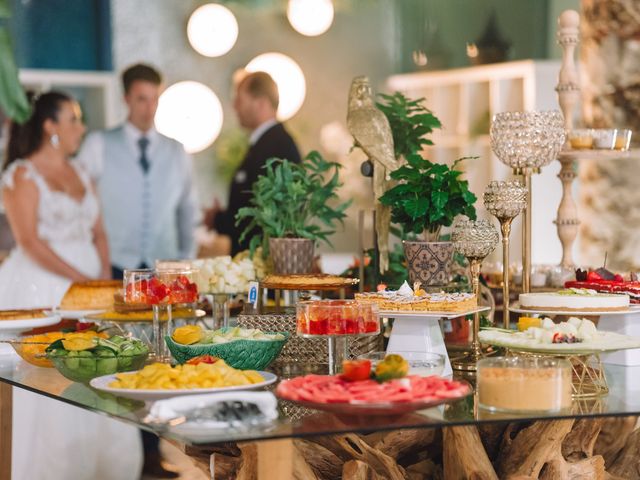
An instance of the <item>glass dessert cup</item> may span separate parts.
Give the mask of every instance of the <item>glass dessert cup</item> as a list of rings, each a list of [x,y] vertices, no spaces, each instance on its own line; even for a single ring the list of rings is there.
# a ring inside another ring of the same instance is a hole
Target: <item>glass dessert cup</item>
[[[568,133],[569,141],[572,149],[592,149],[594,145],[594,129],[575,129]]]
[[[611,150],[616,147],[617,138],[618,134],[618,130],[614,129],[595,129],[594,132],[594,149],[600,149]]]
[[[627,129],[618,130],[615,142],[614,147],[617,150],[625,151],[629,149],[632,134],[632,130]]]
[[[297,335],[307,338],[318,337],[324,337],[328,339],[329,362],[329,373],[333,375],[339,371],[343,360],[347,358],[347,338],[354,337],[376,335],[380,334],[380,324],[378,314],[378,308],[376,304],[351,300],[319,300],[299,302],[296,307]]]
[[[504,357],[486,358],[478,361],[477,372],[477,387],[479,406],[484,409],[496,412],[517,412],[524,413],[547,412],[560,412],[571,408],[572,402],[572,370],[570,362],[564,359],[553,358],[523,357]]]
[[[153,312],[153,349],[156,362],[171,362],[171,356],[164,341],[164,336],[172,330],[172,306],[178,304],[194,304],[198,298],[198,291],[194,280],[195,270],[188,268],[156,268],[155,270],[149,269],[124,270],[124,297],[125,303],[135,305],[151,305]],[[162,310],[166,310],[166,321],[161,321]]]
[[[358,359],[370,361],[373,371],[379,363],[388,355],[396,353],[404,358],[409,364],[409,375],[413,375],[425,377],[435,375],[440,376],[444,370],[445,362],[445,357],[441,354],[430,352],[409,351],[397,352],[391,352],[378,351],[372,352],[358,356]]]

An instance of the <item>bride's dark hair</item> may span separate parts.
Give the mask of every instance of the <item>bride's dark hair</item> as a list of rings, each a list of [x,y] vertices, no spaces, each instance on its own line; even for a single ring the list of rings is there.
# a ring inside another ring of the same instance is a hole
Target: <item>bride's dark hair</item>
[[[6,151],[6,157],[3,166],[3,170],[6,170],[15,160],[27,157],[36,151],[41,145],[43,141],[44,124],[46,120],[50,119],[56,121],[62,104],[73,100],[69,95],[59,92],[51,91],[37,96],[32,92],[26,93],[30,101],[32,108],[31,114],[28,120],[22,124],[12,121],[10,126],[8,143]]]

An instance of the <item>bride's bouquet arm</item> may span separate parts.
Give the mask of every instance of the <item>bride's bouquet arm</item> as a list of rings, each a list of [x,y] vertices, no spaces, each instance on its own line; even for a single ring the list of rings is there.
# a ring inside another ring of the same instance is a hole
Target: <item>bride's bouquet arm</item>
[[[39,192],[35,183],[28,177],[21,166],[16,170],[14,188],[4,188],[2,194],[6,214],[17,245],[23,249],[31,258],[43,268],[73,281],[84,281],[89,279],[58,256],[45,240],[39,237],[37,226],[38,222],[37,216],[39,197]]]
[[[100,215],[95,224],[93,229],[94,239],[94,243],[101,261],[101,272],[100,279],[111,279],[112,276],[110,258],[107,237],[103,222],[102,215]]]

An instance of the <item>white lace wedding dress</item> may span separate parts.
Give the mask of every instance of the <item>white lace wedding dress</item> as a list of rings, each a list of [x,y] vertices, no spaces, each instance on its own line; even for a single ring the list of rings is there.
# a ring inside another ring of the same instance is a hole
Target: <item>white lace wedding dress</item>
[[[14,388],[12,475],[13,480],[35,479],[112,480],[139,479],[142,462],[142,449],[139,432],[136,428],[62,402],[31,393],[21,388]],[[100,272],[100,260],[92,239],[92,230],[99,213],[98,201],[91,188],[88,175],[74,165],[85,186],[86,194],[82,200],[77,201],[65,193],[51,190],[31,162],[19,160],[13,163],[1,178],[2,188],[13,188],[16,170],[23,167],[26,177],[35,183],[39,191],[38,213],[38,233],[61,258],[88,277],[97,277]],[[69,280],[46,270],[30,258],[18,245],[0,267],[0,309],[33,308],[57,306],[69,285]],[[30,369],[41,368],[29,366],[24,375],[29,375]]]

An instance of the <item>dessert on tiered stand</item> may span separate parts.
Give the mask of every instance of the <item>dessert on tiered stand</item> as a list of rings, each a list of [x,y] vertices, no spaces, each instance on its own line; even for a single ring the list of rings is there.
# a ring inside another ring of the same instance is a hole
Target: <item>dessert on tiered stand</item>
[[[598,268],[600,269],[587,271],[581,270],[576,270],[576,280],[566,282],[564,287],[571,288],[585,288],[603,293],[607,293],[624,294],[630,296],[630,304],[640,304],[640,281],[632,274],[630,280],[626,280],[622,275],[613,273],[603,268]]]
[[[352,300],[318,300],[299,302],[296,307],[297,335],[305,338],[324,337],[328,339],[329,374],[336,374],[342,362],[347,356],[347,346],[346,339],[365,336],[376,335],[380,334],[380,324],[378,316],[378,307],[372,302],[359,302]]]
[[[572,395],[577,398],[598,396],[608,392],[607,381],[599,354],[603,352],[613,352],[623,350],[640,348],[640,338],[607,331],[599,331],[591,320],[572,317],[566,322],[555,323],[550,318],[540,319],[527,318],[522,325],[526,330],[517,332],[492,328],[483,330],[479,335],[482,343],[506,348],[509,355],[515,354],[521,357],[552,358],[565,358],[570,361],[573,371]]]
[[[460,312],[472,309],[477,306],[477,300],[475,294],[462,292],[448,293],[443,292],[433,293],[428,293],[420,288],[420,282],[415,282],[413,290],[405,280],[401,288],[396,291],[385,290],[377,292],[356,293],[355,297],[357,301],[372,302],[376,303],[382,312]]]
[[[493,345],[525,351],[550,353],[559,352],[589,353],[601,351],[612,351],[633,348],[640,348],[640,338],[620,334],[612,332],[598,331],[594,323],[590,320],[571,317],[568,321],[557,323],[548,318],[538,319],[537,326],[531,318],[528,329],[520,332],[512,332],[499,329],[491,329],[483,330],[480,334],[481,342]]]
[[[628,295],[620,294],[607,294],[599,293],[594,290],[579,288],[570,288],[556,292],[534,293],[524,293],[519,295],[519,302],[521,309],[526,310],[569,312],[573,311],[588,312],[600,312],[623,311],[628,310],[630,299]]]

